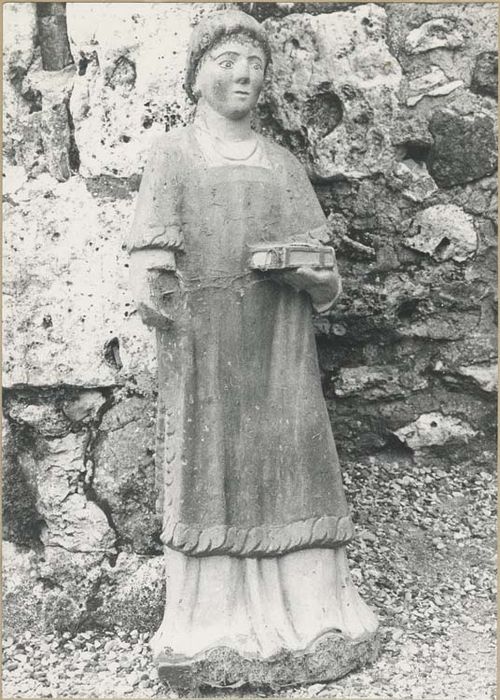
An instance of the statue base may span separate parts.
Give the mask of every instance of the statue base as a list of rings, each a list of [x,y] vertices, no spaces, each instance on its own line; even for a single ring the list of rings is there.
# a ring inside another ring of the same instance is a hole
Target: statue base
[[[155,658],[160,679],[176,691],[195,691],[201,687],[222,688],[230,689],[244,686],[277,688],[284,686],[307,684],[332,681],[343,676],[352,671],[374,662],[379,653],[380,641],[377,633],[354,640],[350,640],[337,633],[327,633],[319,638],[303,651],[282,651],[274,656],[267,658],[256,657],[246,658],[228,647],[218,647],[192,658],[169,655],[167,650]]]

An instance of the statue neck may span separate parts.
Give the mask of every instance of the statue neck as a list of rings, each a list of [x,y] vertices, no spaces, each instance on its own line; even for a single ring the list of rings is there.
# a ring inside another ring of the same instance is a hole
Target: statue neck
[[[203,129],[209,132],[212,136],[220,139],[223,141],[244,141],[255,137],[251,128],[251,116],[248,114],[237,120],[230,119],[218,113],[205,101],[201,98],[196,108],[195,122]]]

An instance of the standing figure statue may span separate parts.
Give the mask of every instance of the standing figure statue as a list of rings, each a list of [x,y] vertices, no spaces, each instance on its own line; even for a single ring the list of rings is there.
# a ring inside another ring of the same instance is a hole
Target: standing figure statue
[[[142,179],[129,245],[133,290],[144,321],[157,327],[159,395],[157,461],[166,563],[166,603],[163,623],[151,641],[160,675],[174,686],[270,683],[274,685],[333,679],[372,659],[376,651],[377,618],[358,595],[349,573],[345,548],[354,533],[343,489],[339,464],[322,390],[312,320],[312,309],[328,310],[342,289],[335,263],[328,268],[304,265],[286,270],[257,271],[249,265],[253,249],[280,244],[324,245],[328,240],[327,222],[303,166],[287,150],[251,130],[250,122],[272,54],[264,30],[256,20],[241,11],[223,10],[207,15],[195,28],[189,48],[185,88],[197,106],[193,124],[164,133],[154,145]]]

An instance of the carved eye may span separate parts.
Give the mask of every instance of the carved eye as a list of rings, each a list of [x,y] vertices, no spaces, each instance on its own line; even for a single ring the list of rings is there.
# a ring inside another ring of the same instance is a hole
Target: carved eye
[[[224,61],[220,62],[220,66],[226,69],[229,69],[233,67],[235,62],[229,59],[225,59]]]

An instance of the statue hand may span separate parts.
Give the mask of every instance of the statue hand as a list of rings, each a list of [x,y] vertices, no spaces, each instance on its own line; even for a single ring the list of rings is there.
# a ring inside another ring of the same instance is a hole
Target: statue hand
[[[140,257],[132,255],[130,265],[130,284],[136,306],[142,320],[145,324],[161,328],[166,328],[172,324],[172,318],[167,314],[168,303],[176,288],[177,282],[174,271],[158,269],[149,269]]]
[[[336,299],[341,290],[341,283],[340,276],[336,270],[321,268],[313,268],[304,266],[293,270],[287,270],[275,273],[275,278],[279,281],[285,282],[299,291],[303,290],[308,292],[315,306],[319,307],[324,306]]]

